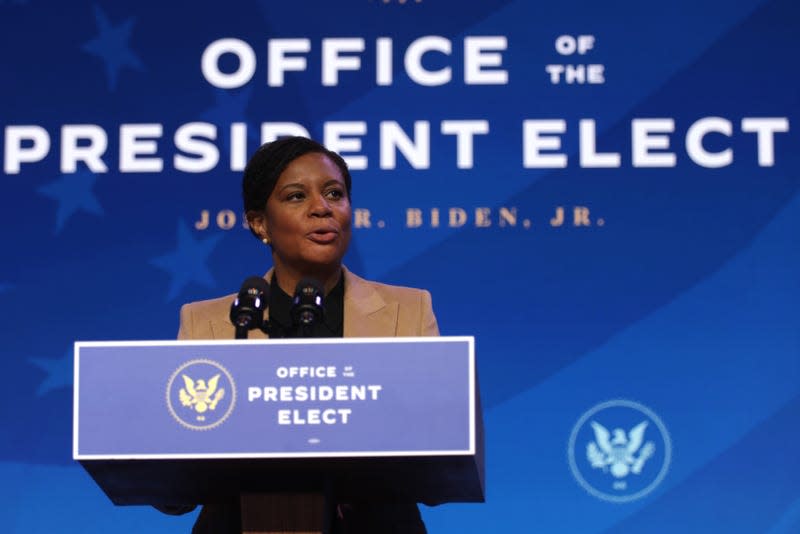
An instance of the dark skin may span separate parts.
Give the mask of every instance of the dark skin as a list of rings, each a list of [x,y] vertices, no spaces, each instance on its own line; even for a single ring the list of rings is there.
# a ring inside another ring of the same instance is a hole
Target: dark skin
[[[351,236],[351,207],[344,179],[337,165],[322,153],[308,153],[294,160],[284,169],[268,199],[264,210],[259,212],[253,211],[247,213],[248,223],[259,237],[268,239],[271,245],[275,274],[281,289],[288,294],[293,294],[297,283],[303,278],[310,277],[319,280],[327,293],[336,285],[341,275],[342,260],[349,244]]]

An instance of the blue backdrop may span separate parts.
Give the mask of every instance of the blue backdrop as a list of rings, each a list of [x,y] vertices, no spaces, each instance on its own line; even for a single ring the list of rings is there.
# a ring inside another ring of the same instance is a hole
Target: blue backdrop
[[[74,340],[173,339],[181,303],[234,292],[244,278],[270,267],[269,252],[242,227],[239,187],[242,164],[261,141],[282,133],[306,132],[344,154],[353,168],[354,239],[345,263],[362,277],[430,289],[443,335],[475,335],[487,432],[487,503],[423,509],[430,532],[491,532],[509,529],[542,532],[800,532],[800,461],[796,452],[800,411],[800,246],[800,182],[796,127],[800,90],[796,60],[800,10],[792,0],[563,2],[416,0],[348,0],[341,2],[202,1],[191,3],[0,0],[0,135],[3,189],[0,230],[6,259],[0,268],[0,302],[3,312],[0,406],[0,500],[5,532],[187,532],[195,515],[175,519],[146,508],[115,508],[71,457],[72,344]]]

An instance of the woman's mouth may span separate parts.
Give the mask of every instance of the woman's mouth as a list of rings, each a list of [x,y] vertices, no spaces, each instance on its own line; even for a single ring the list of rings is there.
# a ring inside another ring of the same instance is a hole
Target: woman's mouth
[[[331,229],[320,229],[312,232],[308,234],[308,238],[312,241],[318,244],[327,244],[331,243],[336,240],[338,236],[338,231]]]

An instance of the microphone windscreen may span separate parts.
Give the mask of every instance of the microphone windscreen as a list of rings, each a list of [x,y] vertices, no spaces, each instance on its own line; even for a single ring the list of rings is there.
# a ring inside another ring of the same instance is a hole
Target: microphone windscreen
[[[324,296],[324,289],[321,283],[317,279],[311,278],[303,278],[298,283],[295,290],[295,296],[310,296],[317,295]]]
[[[303,325],[307,327],[321,320],[324,314],[323,300],[324,296],[324,289],[322,285],[318,280],[311,278],[303,278],[297,284],[293,298],[291,314],[295,325]]]
[[[239,329],[245,329],[250,330],[262,327],[264,311],[268,307],[269,285],[262,277],[255,276],[251,276],[244,281],[237,296],[232,303],[230,313],[230,321]],[[241,333],[237,331],[237,336]]]
[[[253,290],[262,296],[262,299],[269,295],[269,285],[264,278],[257,276],[251,276],[244,281],[240,289],[239,294],[253,294]]]

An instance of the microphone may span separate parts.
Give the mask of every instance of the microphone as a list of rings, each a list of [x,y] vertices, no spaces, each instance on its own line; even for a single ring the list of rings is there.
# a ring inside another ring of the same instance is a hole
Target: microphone
[[[256,276],[251,276],[244,281],[238,294],[231,307],[230,318],[236,329],[236,339],[247,339],[248,331],[262,327],[264,312],[268,306],[269,285],[263,278]]]
[[[300,328],[302,337],[310,337],[313,325],[321,321],[324,315],[324,308],[323,304],[324,290],[321,283],[315,279],[311,278],[304,278],[297,285],[294,294],[291,312],[293,323]]]

